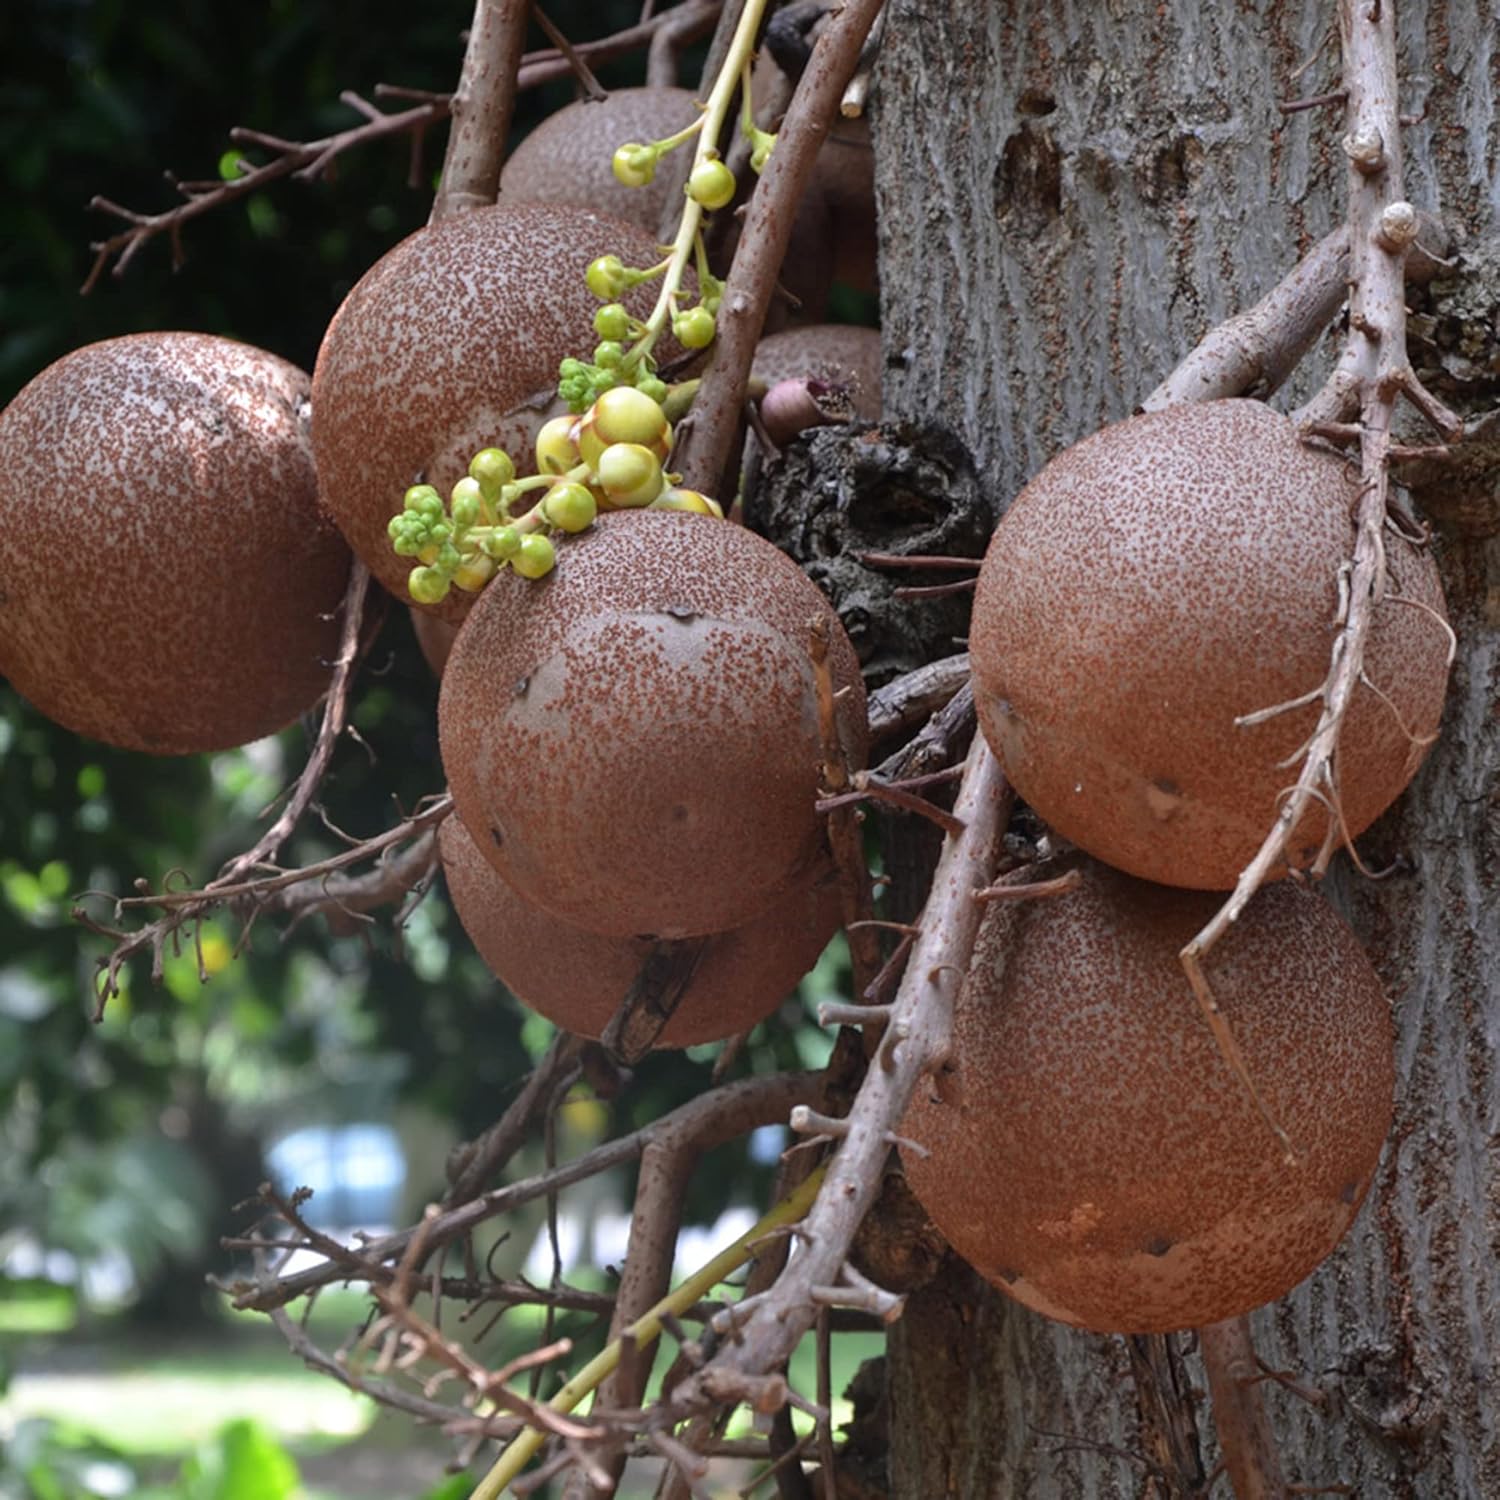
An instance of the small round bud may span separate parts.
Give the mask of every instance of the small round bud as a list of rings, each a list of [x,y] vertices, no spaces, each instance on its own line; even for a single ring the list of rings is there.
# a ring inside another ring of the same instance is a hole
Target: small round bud
[[[449,580],[440,572],[430,567],[417,567],[411,571],[408,581],[409,592],[416,602],[426,604],[435,604],[441,602],[449,591]]]
[[[522,538],[519,550],[511,561],[511,565],[518,574],[529,579],[539,579],[551,571],[556,564],[556,553],[553,544],[545,535],[531,534]]]
[[[668,393],[668,387],[666,383],[654,375],[646,375],[637,380],[636,387],[641,393],[646,395],[659,404],[666,400]]]
[[[441,497],[432,485],[423,483],[411,486],[405,493],[403,501],[403,510],[420,515],[433,513],[433,502],[435,502],[435,514],[441,514],[442,508]]]
[[[594,317],[594,329],[600,338],[617,342],[622,341],[629,336],[630,320],[626,308],[618,302],[606,304],[597,310]]]
[[[679,313],[672,321],[673,334],[686,349],[703,349],[712,342],[715,335],[715,320],[713,314],[705,307],[701,305]]]
[[[566,482],[554,487],[548,494],[543,504],[544,514],[550,523],[567,533],[578,533],[587,528],[595,519],[598,509],[594,495],[582,483]]]
[[[649,505],[663,490],[663,478],[660,460],[653,451],[637,443],[614,443],[603,451],[596,466],[600,485],[618,508],[637,508]]]
[[[654,146],[631,142],[622,145],[614,152],[611,165],[614,176],[622,185],[632,188],[644,187],[654,179],[658,154]]]
[[[588,287],[601,301],[616,302],[630,284],[625,267],[618,256],[611,254],[596,258],[587,268],[586,279]]]
[[[520,549],[522,540],[520,532],[513,526],[505,526],[499,528],[484,539],[481,544],[483,552],[489,557],[498,561],[507,561],[513,558]]]
[[[715,210],[726,206],[733,198],[735,191],[735,180],[733,174],[722,161],[712,158],[706,158],[695,167],[688,178],[687,195],[706,209]]]
[[[709,515],[723,519],[723,509],[717,501],[696,491],[671,486],[650,503],[650,508],[674,510],[684,512]]]
[[[514,463],[504,450],[494,447],[488,447],[476,453],[471,460],[468,469],[469,475],[477,481],[485,498],[493,503],[501,487],[514,479],[515,473]]]
[[[566,473],[581,461],[578,448],[572,434],[577,419],[570,416],[560,416],[548,420],[539,430],[536,441],[537,472],[546,475],[556,475]]]
[[[478,523],[482,512],[482,491],[479,481],[471,476],[467,476],[454,483],[450,497],[451,510],[454,526],[459,530],[464,530]]]
[[[477,593],[489,582],[497,570],[497,564],[482,552],[466,557],[455,570],[452,576],[453,584],[466,592]]]
[[[597,345],[594,354],[594,363],[603,369],[612,370],[619,366],[623,357],[623,349],[619,342],[607,340]]]

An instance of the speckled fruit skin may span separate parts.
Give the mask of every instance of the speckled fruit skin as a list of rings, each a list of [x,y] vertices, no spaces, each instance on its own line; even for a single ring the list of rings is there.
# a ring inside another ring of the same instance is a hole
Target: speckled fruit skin
[[[666,138],[691,124],[700,114],[692,92],[680,88],[644,87],[612,90],[602,102],[576,101],[546,118],[518,145],[505,165],[501,180],[502,201],[565,203],[601,212],[633,224],[655,237],[675,174],[676,154],[660,159],[654,181],[639,188],[625,187],[613,175],[612,158],[618,146]],[[691,143],[678,150],[692,152]]]
[[[848,384],[856,417],[872,422],[880,419],[882,362],[879,330],[849,325],[820,324],[785,330],[760,340],[752,361],[752,375],[771,385],[783,379],[816,378]]]
[[[307,375],[272,354],[234,341],[193,333],[138,334],[85,346],[46,368],[0,415],[0,670],[39,710],[68,729],[119,747],[161,754],[196,753],[240,745],[281,728],[315,704],[327,686],[351,555],[320,507],[305,423]]]
[[[550,915],[516,895],[480,853],[460,819],[450,817],[441,828],[440,844],[447,885],[460,921],[491,970],[524,1003],[564,1029],[597,1040],[608,1025],[652,949],[641,939],[601,937]],[[826,865],[808,884],[786,895],[769,911],[746,926],[710,938],[678,1007],[656,1041],[657,1048],[686,1047],[744,1032],[771,1014],[814,964],[839,924],[841,906],[837,878]]]
[[[406,603],[411,562],[392,551],[387,526],[409,485],[422,478],[446,497],[476,451],[492,443],[507,449],[521,474],[532,473],[534,432],[553,411],[559,363],[566,356],[588,358],[598,341],[591,322],[599,304],[587,287],[583,274],[591,259],[614,252],[628,264],[650,265],[660,258],[653,237],[632,226],[578,208],[558,205],[502,205],[473,211],[417,231],[382,258],[352,289],[325,334],[314,373],[312,439],[324,500],[346,537],[376,578]],[[436,611],[449,619],[461,619],[473,597],[455,589]],[[638,316],[648,315],[654,292],[645,286],[625,300]],[[657,352],[667,360],[681,350],[664,339]]]
[[[1289,881],[1261,890],[1209,959],[1210,980],[1268,1106],[1301,1153],[1293,1166],[1220,1056],[1177,960],[1178,950],[1213,913],[1215,896],[1150,885],[1085,859],[1083,886],[1063,896],[988,909],[956,1012],[951,1065],[920,1087],[900,1132],[932,1153],[902,1152],[910,1185],[954,1248],[1013,1298],[1052,1318],[1101,1332],[1156,1332],[1210,1324],[1281,1296],[1313,1270],[1343,1237],[1370,1185],[1391,1119],[1394,1070],[1389,1010],[1376,975],[1346,925],[1313,889]]]
[[[833,682],[848,690],[840,705],[840,730],[854,765],[864,764],[867,709],[857,659],[837,618],[815,586],[773,545],[733,524],[691,514],[648,511],[605,515],[587,532],[562,544],[556,571],[536,584],[502,573],[481,595],[449,657],[438,704],[442,757],[458,812],[486,857],[515,889],[554,914],[603,935],[681,937],[725,930],[754,919],[807,877],[823,856],[823,825],[814,810],[820,755],[808,626],[819,618],[829,625]]]
[[[977,587],[970,643],[981,725],[1017,790],[1056,829],[1099,858],[1147,879],[1199,889],[1229,889],[1262,842],[1297,771],[1277,765],[1296,755],[1318,721],[1315,703],[1247,728],[1233,720],[1317,690],[1328,672],[1341,563],[1352,554],[1355,486],[1342,459],[1302,446],[1290,421],[1255,401],[1233,400],[1178,406],[1118,423],[1065,451],[1024,488],[994,535]],[[1396,798],[1416,771],[1438,727],[1446,684],[1448,639],[1441,625],[1420,608],[1388,602],[1375,615],[1365,657],[1365,672],[1395,707],[1361,685],[1346,717],[1336,767],[1349,836],[1359,834]],[[1442,613],[1444,602],[1435,563],[1388,530],[1385,539],[1391,591]],[[1300,868],[1315,859],[1328,819],[1316,804],[1297,826],[1288,856]]]

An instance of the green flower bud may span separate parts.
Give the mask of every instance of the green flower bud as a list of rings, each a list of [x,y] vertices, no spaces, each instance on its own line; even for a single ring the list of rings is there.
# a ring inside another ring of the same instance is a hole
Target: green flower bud
[[[663,475],[660,461],[655,453],[639,443],[614,443],[604,450],[596,466],[600,486],[611,501],[621,508],[645,507],[660,494],[663,488]]]
[[[611,165],[614,176],[624,186],[638,188],[649,184],[654,178],[659,152],[655,146],[631,142],[622,145],[614,152]]]
[[[539,579],[551,571],[556,564],[556,553],[552,543],[545,535],[532,534],[524,537],[517,553],[511,561],[511,565],[518,574],[529,579]]]
[[[668,385],[655,375],[647,374],[638,378],[635,388],[659,404],[666,400],[668,393]]]
[[[621,303],[615,302],[604,305],[597,310],[594,317],[594,329],[600,338],[618,342],[628,338],[630,329],[630,320],[626,309]]]
[[[557,485],[548,494],[542,508],[550,523],[567,533],[577,533],[587,528],[596,518],[598,507],[594,495],[583,485],[575,481]]]
[[[679,313],[672,321],[673,334],[684,347],[690,349],[703,349],[713,342],[715,334],[715,317],[706,307],[701,305]]]
[[[620,342],[610,341],[600,342],[594,352],[594,363],[605,370],[612,370],[619,366],[623,357],[623,350]]]
[[[455,483],[451,492],[451,505],[453,524],[457,531],[463,531],[480,522],[482,509],[482,493],[479,481],[470,475]]]
[[[423,483],[411,486],[405,493],[403,503],[404,510],[416,514],[429,514],[434,503],[436,507],[436,513],[441,515],[442,507],[441,497],[432,485]]]
[[[618,256],[610,254],[598,258],[591,262],[586,271],[586,282],[592,293],[602,301],[615,303],[631,284],[625,267]],[[562,372],[567,379],[567,361],[564,361]]]
[[[705,158],[693,170],[689,177],[687,187],[687,195],[707,210],[715,210],[724,207],[733,199],[735,191],[735,178],[723,162],[715,158]]]
[[[449,590],[448,580],[439,572],[429,567],[417,567],[411,571],[408,581],[409,592],[416,602],[426,604],[436,604],[446,597]]]
[[[522,536],[514,526],[506,526],[500,528],[485,538],[481,545],[484,552],[489,557],[498,561],[507,561],[513,558],[521,548]]]
[[[515,476],[514,463],[505,451],[496,447],[488,447],[476,453],[470,461],[468,472],[478,483],[485,499],[494,502],[502,486],[512,481]]]

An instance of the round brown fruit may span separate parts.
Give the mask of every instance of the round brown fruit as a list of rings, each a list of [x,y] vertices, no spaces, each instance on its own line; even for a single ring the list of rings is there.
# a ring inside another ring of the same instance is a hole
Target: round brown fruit
[[[514,893],[478,850],[460,818],[445,821],[439,837],[445,876],[458,917],[486,963],[516,997],[566,1031],[596,1040],[602,1035],[652,951],[649,940],[602,937],[550,915]],[[784,896],[772,909],[746,926],[708,938],[688,986],[655,1044],[660,1047],[685,1047],[745,1032],[772,1013],[818,958],[841,920],[838,881],[826,865],[808,884]]]
[[[604,100],[574,102],[546,118],[516,147],[501,175],[502,201],[562,203],[595,210],[634,224],[655,238],[674,178],[674,157],[661,158],[653,181],[635,189],[618,182],[611,167],[615,149],[627,143],[645,144],[673,135],[692,123],[700,113],[691,92],[669,86],[613,89]],[[678,149],[691,152],[691,144]]]
[[[553,411],[559,364],[564,357],[588,357],[598,341],[592,321],[599,304],[586,285],[584,271],[593,258],[612,252],[631,265],[650,266],[660,258],[652,235],[575,207],[537,204],[478,209],[420,230],[390,251],[355,286],[328,327],[314,371],[312,437],[324,500],[351,545],[378,579],[405,601],[412,562],[393,551],[387,528],[409,485],[424,479],[446,497],[476,451],[491,444],[507,449],[521,474],[533,472],[535,433]],[[455,589],[437,612],[461,619],[472,596]],[[653,294],[647,285],[623,299],[638,316],[648,315]],[[664,339],[656,352],[666,359],[681,351]]]
[[[983,731],[1019,792],[1054,828],[1099,858],[1148,879],[1194,888],[1229,889],[1270,830],[1320,709],[1316,701],[1249,726],[1235,719],[1315,692],[1327,676],[1343,567],[1353,550],[1357,476],[1343,458],[1303,445],[1289,419],[1252,400],[1180,405],[1117,423],[1062,453],[1025,487],[995,533],[978,584],[970,638],[976,694]],[[1341,810],[1350,838],[1360,833],[1401,793],[1437,732],[1445,689],[1449,642],[1439,577],[1429,554],[1387,532],[1388,599],[1375,610],[1359,685],[1344,723],[1336,764]],[[1299,822],[1287,851],[1299,868],[1315,859],[1327,826],[1326,808],[1316,803]]]
[[[879,330],[849,325],[819,324],[785,330],[762,339],[756,347],[751,374],[771,386],[788,379],[815,379],[847,388],[855,418],[871,422],[880,419],[882,362]]]
[[[192,333],[162,331],[92,343],[58,360],[29,383],[0,416],[0,669],[39,710],[71,730],[123,748],[163,754],[194,753],[238,746],[281,728],[313,705],[326,689],[338,638],[337,613],[351,563],[347,547],[321,508],[306,429],[308,377],[270,353],[231,340]]]
[[[441,679],[459,626],[428,611],[413,606],[409,611],[418,646],[434,677]]]
[[[807,879],[824,856],[823,830],[815,809],[821,757],[810,636],[814,621],[827,627],[840,731],[852,763],[862,765],[867,736],[865,700],[857,659],[832,609],[799,569],[768,542],[726,521],[668,510],[604,514],[594,528],[563,545],[555,572],[536,584],[502,573],[480,596],[447,662],[439,704],[440,744],[458,812],[488,860],[516,890],[555,915],[604,935],[682,937],[722,931],[754,919]]]
[[[1221,1056],[1179,965],[1178,951],[1213,913],[1215,896],[1155,886],[1074,855],[1086,874],[1081,887],[1051,899],[989,907],[956,1012],[951,1064],[914,1099],[900,1132],[925,1150],[902,1150],[910,1185],[954,1248],[1007,1294],[1047,1316],[1097,1331],[1142,1333],[1198,1326],[1233,1316],[1284,1294],[1323,1261],[1348,1229],[1370,1185],[1391,1117],[1394,1069],[1388,1006],[1373,970],[1346,925],[1314,890],[1289,881],[1262,890],[1211,955],[1210,980],[1271,1115],[1288,1133],[1299,1155],[1293,1165]]]

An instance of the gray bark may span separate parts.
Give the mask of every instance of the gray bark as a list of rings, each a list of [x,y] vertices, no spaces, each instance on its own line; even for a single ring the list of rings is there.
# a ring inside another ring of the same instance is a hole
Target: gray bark
[[[1338,86],[1336,42],[1301,78],[1290,78],[1335,21],[1332,4],[1094,0],[891,0],[874,108],[889,416],[949,426],[972,453],[989,503],[1002,507],[1051,455],[1137,404],[1211,326],[1261,296],[1343,215],[1340,109],[1280,116],[1276,101]],[[1444,530],[1439,550],[1459,645],[1443,737],[1402,803],[1363,843],[1372,865],[1403,855],[1406,870],[1380,885],[1341,875],[1336,885],[1389,988],[1399,1035],[1397,1123],[1371,1200],[1336,1257],[1293,1294],[1253,1320],[1261,1355],[1327,1395],[1320,1407],[1267,1387],[1285,1471],[1294,1484],[1348,1484],[1360,1497],[1500,1497],[1500,1092],[1493,1053],[1500,1036],[1500,720],[1500,541],[1472,524]],[[1121,1344],[1045,1323],[953,1268],[912,1300],[891,1341],[892,1493],[895,1497],[1128,1496],[1142,1492],[1137,1423]],[[1463,263],[1420,302],[1438,347],[1412,343],[1424,378],[1469,413],[1496,405],[1500,140],[1497,14],[1484,0],[1406,0],[1399,11],[1406,110],[1426,116],[1405,135],[1407,194],[1456,233]],[[1304,400],[1332,363],[1333,337],[1311,353],[1281,402]],[[1210,1420],[1204,1419],[1205,1461],[1215,1458]]]

